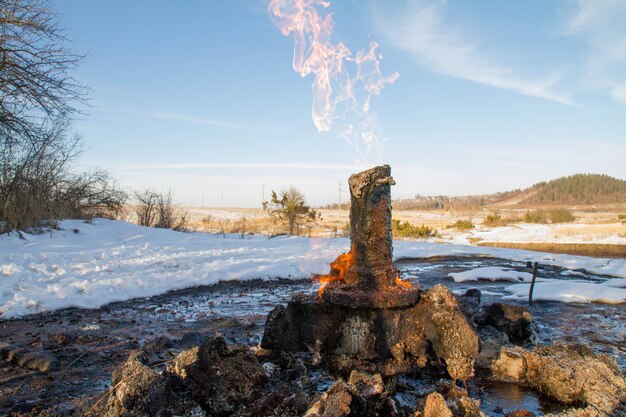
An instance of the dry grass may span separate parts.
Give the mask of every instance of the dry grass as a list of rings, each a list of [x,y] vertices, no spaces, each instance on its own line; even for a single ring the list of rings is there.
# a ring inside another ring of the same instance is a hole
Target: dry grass
[[[273,235],[281,232],[275,225],[267,213],[260,208],[214,208],[184,207],[188,213],[189,229],[214,233],[247,233]],[[609,211],[581,211],[573,210],[576,219],[573,223],[551,224],[546,225],[553,228],[555,237],[565,239],[575,237],[580,241],[592,243],[598,239],[609,237],[626,237],[626,225],[617,219],[618,214],[626,212],[626,207],[614,207]],[[476,226],[485,227],[484,218],[493,211],[487,209],[471,211],[403,211],[395,210],[392,218],[417,226],[423,225],[435,229],[446,239],[464,231],[457,231],[446,227],[460,220],[471,220]],[[349,223],[349,210],[320,209],[321,221],[311,229],[310,235],[314,237],[330,237],[346,235],[346,229]],[[504,218],[518,218],[523,216],[527,209],[499,209],[498,214]],[[132,213],[133,209],[125,210]],[[135,221],[131,218],[126,219],[130,221]]]

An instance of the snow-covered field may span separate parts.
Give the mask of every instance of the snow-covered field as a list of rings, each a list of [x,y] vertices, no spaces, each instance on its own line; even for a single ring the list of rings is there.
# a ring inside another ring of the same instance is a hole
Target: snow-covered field
[[[76,220],[67,220],[60,223],[60,229],[37,235],[25,235],[25,240],[14,234],[0,236],[0,316],[6,318],[69,307],[95,308],[111,302],[156,295],[166,291],[216,283],[220,281],[282,278],[305,278],[314,273],[328,273],[328,265],[339,254],[349,249],[349,240],[344,238],[319,238],[250,236],[243,239],[235,235],[226,236],[197,233],[184,233],[168,230],[147,228],[124,222],[97,219],[90,223]],[[573,269],[584,269],[592,273],[626,277],[626,259],[603,259],[541,253],[518,250],[413,241],[395,241],[394,246],[395,259],[453,255],[459,256],[485,255],[520,261],[534,261]],[[615,280],[615,286],[606,286],[620,298],[624,280]],[[546,287],[545,294],[559,300],[578,301],[582,299],[570,300]],[[543,283],[539,283],[535,289],[536,299],[544,297]],[[517,288],[511,288],[512,296],[517,295]]]
[[[608,226],[601,224],[597,225],[581,224],[537,224],[519,223],[511,226],[493,227],[480,226],[468,232],[449,233],[443,237],[455,244],[468,244],[472,240],[479,240],[487,242],[543,243],[584,243],[607,244],[626,245],[626,235],[621,235],[617,233],[606,233]],[[614,226],[621,230],[626,232],[626,226]]]

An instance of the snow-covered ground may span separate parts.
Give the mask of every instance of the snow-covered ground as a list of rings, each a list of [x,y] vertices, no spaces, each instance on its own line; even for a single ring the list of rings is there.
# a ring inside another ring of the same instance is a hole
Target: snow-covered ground
[[[626,301],[626,279],[611,279],[599,283],[582,280],[545,279],[537,277],[533,293],[533,300],[553,300],[567,302],[587,302],[620,303]],[[492,267],[483,267],[456,273],[450,273],[449,276],[456,282],[463,282],[483,280],[499,281],[523,282],[527,284],[510,285],[504,290],[512,294],[504,297],[505,299],[528,300],[530,285],[532,274],[508,268]],[[577,271],[573,271],[569,275],[577,276]]]
[[[231,280],[286,278],[304,278],[313,273],[328,273],[328,265],[339,254],[349,249],[349,240],[344,238],[319,238],[250,236],[245,238],[197,233],[182,233],[169,230],[147,228],[124,222],[97,219],[90,223],[74,220],[60,222],[61,229],[38,235],[27,235],[22,240],[15,234],[0,236],[0,317],[7,318],[68,307],[96,308],[110,302],[155,295],[171,290]],[[574,270],[583,269],[598,274],[626,277],[626,259],[603,259],[542,253],[508,249],[411,241],[395,241],[394,246],[395,259],[453,255],[485,255],[520,261],[538,261],[545,264],[557,265]],[[613,291],[623,290],[617,287],[609,287]]]
[[[510,226],[494,227],[486,227],[480,226],[467,232],[451,232],[443,236],[453,243],[458,244],[467,244],[478,239],[485,242],[544,243],[585,243],[626,245],[626,236],[618,233],[607,233],[605,225],[575,224],[537,224],[519,223]],[[621,231],[626,231],[626,226],[621,226]]]

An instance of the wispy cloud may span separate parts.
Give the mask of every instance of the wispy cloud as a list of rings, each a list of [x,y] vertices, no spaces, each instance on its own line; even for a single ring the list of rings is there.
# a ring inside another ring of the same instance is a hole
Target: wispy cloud
[[[311,163],[292,163],[270,162],[268,163],[159,163],[143,164],[121,165],[117,168],[139,170],[186,170],[209,169],[258,169],[262,170],[279,169],[308,170],[325,171],[352,171],[360,169],[365,169],[368,167],[361,165],[339,164]]]
[[[250,131],[267,131],[274,132],[279,130],[268,126],[258,126],[224,120],[217,119],[196,117],[178,113],[158,112],[154,112],[146,115],[156,119],[195,124],[216,127],[230,129]]]
[[[605,0],[601,1],[579,0],[573,0],[573,11],[565,25],[565,34],[582,38],[588,44],[591,49],[586,59],[585,70],[585,80],[594,86],[607,90],[615,100],[626,105],[626,0]]]
[[[283,131],[283,129],[270,126],[254,125],[241,122],[215,118],[194,116],[177,112],[165,111],[147,111],[127,109],[118,107],[109,106],[99,108],[99,111],[111,114],[136,117],[149,118],[168,121],[193,124],[228,129],[275,133]]]
[[[511,68],[482,52],[479,43],[468,40],[469,36],[460,29],[444,23],[445,1],[412,0],[401,13],[390,15],[377,12],[376,23],[381,31],[394,46],[407,52],[418,62],[431,70],[445,75],[515,92],[525,95],[570,105],[576,104],[568,95],[555,90],[555,86],[560,80],[560,75],[552,74],[540,79],[533,79],[519,75]]]

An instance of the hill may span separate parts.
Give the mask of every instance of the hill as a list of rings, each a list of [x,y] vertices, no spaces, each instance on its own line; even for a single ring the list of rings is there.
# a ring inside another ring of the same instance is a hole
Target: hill
[[[626,204],[626,181],[605,175],[597,174],[577,174],[535,184],[523,190],[515,190],[490,194],[454,197],[440,196],[418,196],[410,200],[394,201],[393,205],[395,210],[403,210],[476,209],[487,206],[514,207],[524,208],[530,206],[585,205],[619,203]]]
[[[530,204],[585,205],[607,203],[621,203],[626,202],[626,181],[605,175],[595,174],[575,174],[546,182],[542,182],[534,185],[530,188],[531,194],[527,197],[521,200],[519,204]]]

